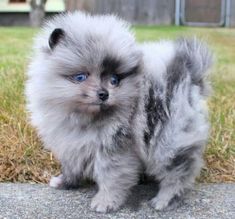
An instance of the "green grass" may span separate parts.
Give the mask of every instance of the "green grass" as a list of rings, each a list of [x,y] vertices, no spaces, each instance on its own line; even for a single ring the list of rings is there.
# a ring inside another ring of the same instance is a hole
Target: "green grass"
[[[32,38],[37,33],[37,29],[25,28],[0,28],[0,36],[1,40],[0,49],[0,181],[18,181],[22,182],[27,181],[46,182],[50,175],[59,171],[59,166],[49,152],[43,150],[41,144],[36,134],[27,121],[27,116],[25,110],[25,101],[23,93],[24,88],[25,74],[27,67],[28,59],[31,53]],[[144,41],[164,39],[174,39],[180,36],[190,36],[195,35],[205,40],[209,45],[215,54],[215,64],[212,70],[211,78],[213,90],[212,97],[208,100],[210,111],[211,129],[211,133],[205,154],[206,167],[203,170],[199,180],[205,182],[235,182],[235,29],[217,29],[203,28],[181,27],[173,27],[135,26],[134,30],[139,41]]]

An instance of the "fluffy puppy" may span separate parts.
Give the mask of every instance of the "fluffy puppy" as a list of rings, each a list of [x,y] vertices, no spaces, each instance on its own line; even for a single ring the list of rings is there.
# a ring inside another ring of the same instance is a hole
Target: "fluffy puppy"
[[[57,16],[46,24],[44,28],[35,41],[35,52],[28,70],[28,79],[26,85],[27,106],[31,114],[31,119],[43,141],[46,148],[52,151],[61,163],[62,169],[62,175],[51,178],[50,185],[57,188],[66,188],[77,187],[82,179],[87,178],[93,179],[98,185],[99,190],[93,199],[91,205],[92,209],[101,212],[118,209],[124,202],[131,187],[137,183],[139,174],[142,171],[160,181],[160,192],[151,200],[151,204],[157,211],[167,208],[191,186],[202,165],[202,153],[208,134],[207,111],[203,104],[207,88],[204,78],[207,69],[210,63],[210,56],[206,48],[196,40],[179,40],[175,42],[167,41],[157,43],[138,45],[129,29],[129,25],[116,17],[108,15],[100,16],[92,16],[77,12]]]

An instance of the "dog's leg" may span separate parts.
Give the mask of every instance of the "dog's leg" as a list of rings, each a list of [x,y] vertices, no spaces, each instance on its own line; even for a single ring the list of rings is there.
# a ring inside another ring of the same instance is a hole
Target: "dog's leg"
[[[74,176],[71,175],[71,173],[67,174],[69,173],[63,174],[66,172],[63,172],[63,173],[57,176],[52,176],[49,182],[49,186],[53,188],[60,189],[74,189],[79,187],[79,181],[78,177]]]
[[[69,149],[65,155],[65,156],[60,159],[61,163],[62,170],[62,174],[56,177],[52,177],[49,184],[52,187],[60,189],[75,189],[79,187],[81,183],[81,181],[85,178],[89,178],[92,176],[94,160],[94,155],[93,150],[92,150],[88,147],[84,147],[76,151],[76,150],[69,151]]]
[[[170,210],[177,206],[180,202],[181,198],[185,191],[191,187],[194,182],[195,178],[200,171],[202,164],[202,158],[201,160],[202,155],[201,146],[197,147],[198,146],[193,146],[186,149],[180,149],[175,155],[168,166],[165,167],[165,172],[160,184],[160,189],[157,195],[150,202],[151,206],[157,210]]]
[[[94,197],[91,203],[91,208],[96,211],[99,212],[115,211],[124,203],[131,187],[138,183],[138,176],[139,162],[136,157],[129,153],[123,154],[119,154],[115,155],[115,154],[110,155],[104,154],[99,153],[96,160],[94,172],[96,181],[98,185],[99,189],[98,193]]]

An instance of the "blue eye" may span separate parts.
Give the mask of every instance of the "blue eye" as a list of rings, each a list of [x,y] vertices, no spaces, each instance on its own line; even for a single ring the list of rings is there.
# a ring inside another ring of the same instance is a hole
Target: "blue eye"
[[[117,86],[119,83],[119,79],[117,75],[115,74],[114,73],[111,77],[111,79],[110,83],[115,86]]]
[[[73,75],[72,78],[74,81],[81,82],[85,81],[87,79],[88,75],[87,73],[78,73],[80,74]]]

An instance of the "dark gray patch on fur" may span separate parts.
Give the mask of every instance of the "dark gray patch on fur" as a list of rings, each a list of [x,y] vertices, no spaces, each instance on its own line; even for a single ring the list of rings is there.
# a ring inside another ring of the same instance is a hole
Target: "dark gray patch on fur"
[[[137,111],[139,101],[139,97],[136,97],[136,99],[135,97],[131,106],[131,111],[129,119],[128,118],[129,124],[132,124],[133,120],[134,121]]]
[[[199,87],[200,87],[201,94],[205,94],[207,89],[205,84],[204,79],[205,72],[211,64],[211,55],[207,48],[200,42],[193,40],[183,39],[179,39],[176,43],[177,48],[176,49],[176,53],[175,57],[169,66],[167,70],[167,92],[166,96],[167,102],[167,106],[169,107],[171,99],[172,99],[174,92],[178,85],[182,83],[184,79],[188,76],[190,77],[191,81],[190,83]],[[188,100],[191,105],[192,101],[189,93]]]
[[[113,144],[114,142],[115,146],[119,148],[128,147],[127,143],[132,139],[132,135],[130,131],[127,127],[120,127],[113,136],[112,138],[113,140]]]
[[[62,179],[63,183],[62,188],[67,190],[71,189],[75,189],[79,187],[80,183],[80,175],[76,175],[72,174],[70,168],[65,166],[66,165],[62,165],[62,169],[63,177]]]
[[[208,91],[208,86],[205,82],[205,80],[206,72],[211,65],[212,63],[212,55],[211,53],[205,44],[198,40],[194,39],[193,39],[182,38],[177,40],[176,44],[177,48],[176,54],[184,59],[183,60],[183,64],[182,66],[189,75],[191,79],[191,83],[194,85],[198,86],[202,95],[206,95]]]
[[[174,89],[178,88],[177,87],[183,80],[187,75],[187,72],[185,68],[186,63],[185,62],[185,55],[183,54],[177,54],[176,56],[170,65],[167,69],[167,85],[166,100],[168,108],[169,106],[174,93]]]
[[[89,157],[88,157],[84,160],[82,164],[82,168],[81,168],[85,173],[88,168],[88,172],[92,173],[93,172],[94,164],[94,155],[92,154],[90,154]]]
[[[121,64],[121,61],[116,59],[117,58],[114,58],[110,56],[106,56],[103,61],[102,64],[102,70],[103,68],[102,74],[111,74],[115,73]]]
[[[142,184],[155,183],[156,185],[160,187],[160,183],[156,181],[156,177],[148,175],[144,172],[144,171],[140,173],[139,178],[138,184]]]
[[[145,109],[147,116],[147,130],[144,131],[144,141],[147,146],[148,146],[153,135],[156,126],[159,121],[163,123],[166,121],[167,117],[166,113],[163,107],[163,103],[159,96],[155,93],[157,93],[156,91],[157,89],[154,90],[154,86],[152,84],[149,89],[148,95],[145,104]]]
[[[185,122],[185,126],[183,127],[183,131],[186,132],[191,132],[193,128],[193,119],[189,119]]]
[[[171,161],[170,164],[165,168],[169,171],[172,171],[173,169],[178,168],[182,169],[183,172],[185,172],[189,171],[192,165],[195,161],[195,157],[194,159],[193,155],[198,148],[197,146],[193,146],[186,149],[181,149],[177,152],[176,153],[174,157]]]
[[[164,210],[169,211],[174,210],[179,207],[183,204],[183,197],[182,195],[184,194],[179,194],[181,195],[175,195],[170,201],[166,209]]]
[[[133,144],[132,140],[133,138],[132,134],[128,128],[123,126],[121,127],[119,127],[116,132],[112,137],[112,144],[110,145],[101,145],[101,149],[102,153],[107,155],[108,156],[112,156],[113,154],[120,153],[124,153],[130,149],[130,148]]]
[[[191,56],[186,52],[182,53],[181,55],[184,59],[185,67],[190,74],[191,78],[191,80],[192,84],[196,85],[202,88],[202,90],[204,86],[203,79],[204,78],[194,77],[196,76],[192,74],[195,74],[195,69],[194,71],[195,66],[194,61],[192,55]],[[187,42],[187,46],[190,51],[193,51],[193,48],[191,44],[189,43],[191,42]]]
[[[108,57],[105,57],[103,61],[101,66],[102,66],[101,78],[105,78],[112,75],[112,74],[116,74],[119,80],[120,81],[128,77],[136,74],[140,72],[140,66],[138,65],[135,66],[128,70],[129,71],[123,72],[118,72],[118,68],[121,66],[122,62],[119,60],[115,58],[107,56]]]
[[[137,65],[138,66],[135,66],[132,68],[127,72],[126,72],[119,74],[118,75],[119,80],[121,80],[127,77],[131,76],[140,72],[139,69],[141,68]]]

